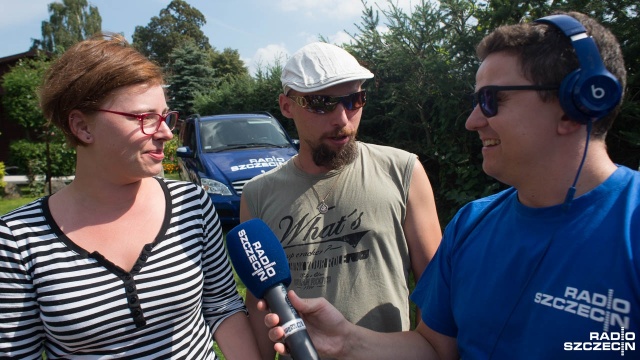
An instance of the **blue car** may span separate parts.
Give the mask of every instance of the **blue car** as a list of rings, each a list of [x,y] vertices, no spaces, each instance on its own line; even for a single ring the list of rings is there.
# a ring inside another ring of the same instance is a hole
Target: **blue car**
[[[200,185],[207,191],[214,203],[221,221],[224,225],[234,225],[239,223],[239,210],[240,196],[245,183],[255,176],[268,171],[284,163],[297,154],[297,141],[292,140],[279,122],[268,113],[248,113],[246,114],[231,114],[207,116],[193,115],[183,120],[179,132],[179,146],[177,150],[180,178]]]

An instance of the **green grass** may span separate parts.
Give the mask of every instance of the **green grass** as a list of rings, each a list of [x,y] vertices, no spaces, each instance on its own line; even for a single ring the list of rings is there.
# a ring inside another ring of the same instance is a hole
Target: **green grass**
[[[179,180],[180,180],[179,174],[177,172],[175,173],[170,173],[172,174],[165,173],[164,176],[166,179]]]
[[[34,197],[19,197],[21,198],[10,199],[0,198],[0,215],[3,215],[13,210],[34,200],[38,198]]]
[[[1,197],[2,191],[0,188],[0,215],[3,215],[13,210],[34,200],[38,198],[29,196],[29,191],[27,185],[23,186],[20,186],[23,196],[19,198],[11,199],[6,199]],[[171,174],[165,174],[165,178],[175,180],[180,180],[178,172]]]

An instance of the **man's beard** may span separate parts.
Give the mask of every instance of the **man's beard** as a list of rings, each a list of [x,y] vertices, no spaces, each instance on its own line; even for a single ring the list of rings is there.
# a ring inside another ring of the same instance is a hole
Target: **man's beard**
[[[321,143],[316,147],[312,149],[312,156],[315,164],[320,167],[328,167],[332,169],[336,169],[351,163],[356,159],[358,153],[357,148],[357,144],[353,137],[351,138],[348,143],[336,152],[332,150],[326,145]]]

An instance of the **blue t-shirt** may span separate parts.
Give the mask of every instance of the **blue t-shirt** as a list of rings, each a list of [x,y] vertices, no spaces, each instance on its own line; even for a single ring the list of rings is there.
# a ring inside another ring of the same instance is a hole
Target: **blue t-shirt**
[[[461,358],[475,359],[509,359],[620,358],[623,349],[627,358],[640,357],[640,349],[634,351],[640,321],[640,173],[620,166],[605,182],[593,190],[575,199],[567,211],[561,205],[545,208],[529,208],[519,203],[516,190],[512,188],[495,195],[465,205],[447,227],[440,247],[410,297],[421,308],[423,321],[432,329],[447,336],[456,337]]]

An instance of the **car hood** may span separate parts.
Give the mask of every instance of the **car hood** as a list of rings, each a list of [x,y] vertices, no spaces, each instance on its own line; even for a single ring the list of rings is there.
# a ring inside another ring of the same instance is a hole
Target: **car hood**
[[[212,170],[210,173],[221,173],[231,182],[243,179],[249,179],[255,176],[268,171],[282,164],[298,153],[294,148],[261,148],[240,149],[211,153],[202,153],[202,162],[204,166]]]

